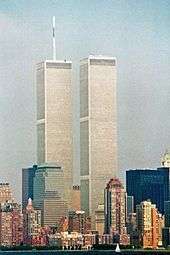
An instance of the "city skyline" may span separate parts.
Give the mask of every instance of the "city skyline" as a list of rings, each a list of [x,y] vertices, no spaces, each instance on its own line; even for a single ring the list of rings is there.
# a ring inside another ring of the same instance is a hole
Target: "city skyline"
[[[57,59],[71,58],[73,65],[79,66],[78,60],[92,53],[116,56],[118,60],[118,102],[119,166],[121,173],[127,169],[133,168],[158,167],[161,154],[168,148],[170,143],[168,135],[170,123],[168,118],[169,100],[169,89],[168,82],[170,77],[168,72],[169,64],[169,48],[168,43],[170,34],[168,28],[169,15],[168,10],[169,2],[165,1],[154,3],[154,1],[141,3],[126,1],[101,3],[95,1],[88,6],[88,1],[82,4],[79,2],[76,6],[71,0],[69,5],[64,1],[47,5],[47,10],[43,2],[37,13],[36,6],[39,1],[34,4],[32,0],[27,4],[20,4],[18,0],[7,4],[3,2],[0,8],[0,16],[2,25],[1,50],[0,66],[2,71],[0,91],[2,98],[0,102],[1,111],[0,118],[1,141],[2,147],[0,157],[1,166],[0,171],[3,181],[8,179],[14,188],[17,182],[18,189],[14,192],[20,200],[21,180],[21,169],[36,163],[36,147],[35,142],[36,138],[35,115],[35,70],[35,63],[52,57],[52,47],[51,18],[54,13],[57,18]],[[76,126],[79,114],[76,109],[78,105],[78,80],[74,84],[74,90],[76,101],[74,105],[75,121],[74,128],[78,137]],[[74,66],[74,81],[78,76],[78,71]],[[75,150],[75,154],[79,160],[78,145]],[[74,172],[74,177],[77,183],[79,180]],[[93,16],[92,13],[96,13],[97,23]],[[78,138],[74,138],[74,143],[78,144]],[[79,163],[75,161],[76,168],[79,169]],[[13,177],[14,172],[17,177],[15,181]],[[14,115],[14,105],[17,110]],[[94,27],[90,25],[94,22]]]

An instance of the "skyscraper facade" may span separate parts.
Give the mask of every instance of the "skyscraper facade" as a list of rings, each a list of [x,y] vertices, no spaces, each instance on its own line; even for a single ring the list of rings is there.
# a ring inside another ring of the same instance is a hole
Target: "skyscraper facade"
[[[4,202],[6,203],[1,203],[0,210],[0,245],[3,246],[14,246],[21,245],[23,241],[23,217],[20,206],[16,203],[12,202]]]
[[[81,208],[87,213],[91,215],[93,227],[95,220],[95,211],[98,207],[98,205],[104,203],[103,199],[104,195],[103,192],[106,184],[117,172],[117,121],[116,114],[117,110],[116,103],[116,59],[111,57],[97,56],[89,56],[88,58],[81,61],[80,68],[80,173],[81,183],[80,187],[81,191]]]
[[[139,242],[142,246],[144,248],[156,248],[158,247],[159,239],[159,214],[157,210],[156,205],[151,203],[150,201],[142,201],[139,206],[138,204],[136,207],[136,211],[137,227],[139,234]]]
[[[48,164],[46,165],[38,166],[35,176],[34,181],[34,205],[35,209],[41,210],[41,214],[42,226],[55,226],[59,222],[62,217],[67,215],[68,209],[68,205],[64,195],[64,175],[62,170],[61,167]]]
[[[28,200],[30,197],[33,201],[33,180],[35,176],[35,172],[37,168],[37,165],[33,165],[33,167],[27,168],[22,169],[22,209],[25,209],[27,205]]]
[[[37,65],[36,75],[37,77],[37,154],[38,164],[51,163],[58,164],[62,167],[64,174],[65,193],[65,197],[68,202],[68,205],[71,206],[71,197],[72,183],[73,161],[73,153],[72,130],[72,94],[71,79],[72,63],[69,61],[62,61],[48,60]]]
[[[0,203],[5,203],[7,201],[11,201],[12,199],[12,193],[11,188],[9,184],[10,183],[0,183]]]
[[[32,202],[32,198],[28,199],[28,203],[26,207],[23,212],[23,220],[24,232],[23,230],[24,236],[23,234],[24,239],[24,243],[27,244],[32,244],[32,240],[37,236],[40,230],[41,226],[41,211],[39,210],[35,210],[33,207]]]
[[[84,234],[89,233],[87,232],[91,231],[91,220],[90,218],[86,216],[84,211],[71,211],[69,212],[68,221],[68,230],[71,234],[71,232],[76,232]]]
[[[169,199],[169,168],[158,168],[157,170],[153,170],[149,169],[143,170],[138,169],[136,170],[130,170],[126,171],[126,184],[127,194],[134,197],[134,208],[135,210],[137,204],[139,204],[143,201],[149,199],[150,199],[152,203],[156,204],[156,206],[161,213],[164,214],[164,201],[170,200]]]
[[[108,183],[105,189],[105,201],[104,205],[105,219],[105,233],[108,234],[118,234],[120,235],[125,233],[126,227],[126,192],[122,184],[118,178],[112,178]]]

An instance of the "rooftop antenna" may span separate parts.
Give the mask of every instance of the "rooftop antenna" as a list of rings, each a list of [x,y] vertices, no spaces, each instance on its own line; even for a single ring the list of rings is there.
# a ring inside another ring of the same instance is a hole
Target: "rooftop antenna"
[[[55,16],[53,16],[53,59],[55,62],[56,58],[56,48],[55,35]]]

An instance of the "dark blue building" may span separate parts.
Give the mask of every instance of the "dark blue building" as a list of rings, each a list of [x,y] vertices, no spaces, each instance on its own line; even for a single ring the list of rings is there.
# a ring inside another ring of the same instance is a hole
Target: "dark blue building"
[[[170,201],[165,201],[164,207],[165,211],[165,225],[163,229],[162,230],[162,236],[163,246],[166,247],[170,245]]]
[[[33,181],[35,174],[35,173],[37,169],[37,165],[33,165],[33,167],[27,168],[23,168],[22,171],[22,208],[23,210],[26,206],[28,202],[28,200],[30,197],[33,201]]]
[[[158,168],[157,170],[153,170],[149,169],[142,170],[138,169],[134,170],[130,170],[126,171],[126,187],[128,196],[133,196],[134,198],[134,208],[136,211],[136,205],[141,203],[141,202],[145,200],[150,199],[152,203],[156,204],[157,208],[158,208],[159,212],[164,213],[164,201],[170,200],[169,199],[169,168]]]

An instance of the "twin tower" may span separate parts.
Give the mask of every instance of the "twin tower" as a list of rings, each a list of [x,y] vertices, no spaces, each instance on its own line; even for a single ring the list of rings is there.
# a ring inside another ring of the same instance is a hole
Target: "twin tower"
[[[81,60],[80,65],[80,180],[81,202],[81,209],[92,217],[92,223],[94,223],[94,216],[99,204],[103,204],[104,198],[104,189],[108,181],[117,174],[117,114],[116,91],[116,59],[111,57],[99,56],[90,55],[88,58]],[[37,154],[38,164],[49,163],[56,163],[62,167],[64,175],[65,196],[71,209],[72,198],[71,198],[73,182],[73,110],[72,103],[73,99],[72,78],[72,62],[68,61],[48,60],[37,65],[36,75],[37,87]],[[76,170],[78,175],[78,168]]]

